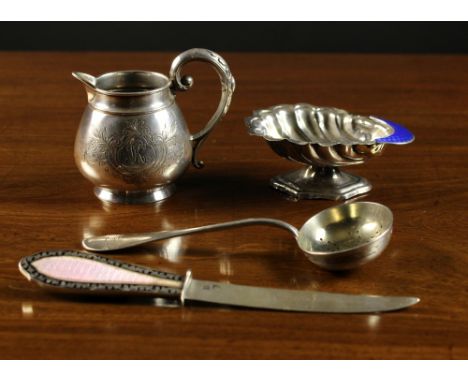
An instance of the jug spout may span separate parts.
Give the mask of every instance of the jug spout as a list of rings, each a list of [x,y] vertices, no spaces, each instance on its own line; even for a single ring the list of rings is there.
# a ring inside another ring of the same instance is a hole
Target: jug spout
[[[93,76],[89,74],[81,72],[72,72],[73,77],[74,77],[87,86],[88,86],[94,89],[96,88],[96,78]]]
[[[87,93],[88,101],[89,103],[93,98],[95,93],[96,87],[96,78],[93,76],[89,74],[81,72],[72,72],[73,77],[77,79],[85,85],[85,89]]]

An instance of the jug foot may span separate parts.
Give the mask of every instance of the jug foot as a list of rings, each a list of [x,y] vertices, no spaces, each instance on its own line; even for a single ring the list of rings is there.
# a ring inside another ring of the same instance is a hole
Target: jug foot
[[[154,203],[167,198],[173,194],[175,190],[175,184],[168,184],[170,185],[161,186],[142,191],[124,191],[106,188],[104,187],[95,187],[94,192],[95,194],[101,201],[114,203],[137,204]]]
[[[345,200],[369,192],[373,186],[364,178],[341,171],[337,168],[330,167],[316,168],[310,167],[271,178],[270,183],[272,187],[287,194],[294,199],[318,199]]]

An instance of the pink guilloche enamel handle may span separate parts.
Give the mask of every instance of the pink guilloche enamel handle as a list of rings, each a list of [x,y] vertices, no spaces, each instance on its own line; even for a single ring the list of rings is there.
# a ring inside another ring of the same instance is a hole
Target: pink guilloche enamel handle
[[[64,251],[53,251],[39,252],[24,258],[19,262],[19,270],[28,280],[36,282],[41,286],[58,291],[63,291],[99,294],[123,294],[150,295],[155,297],[174,298],[179,298],[184,279],[181,275],[164,272],[149,268],[83,252],[63,250]]]

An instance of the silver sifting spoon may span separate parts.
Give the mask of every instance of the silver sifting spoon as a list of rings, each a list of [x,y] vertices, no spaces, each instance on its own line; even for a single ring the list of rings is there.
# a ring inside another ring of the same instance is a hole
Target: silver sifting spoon
[[[90,237],[83,240],[82,244],[85,249],[97,252],[105,252],[134,247],[145,243],[198,233],[209,232],[250,225],[270,225],[285,229],[292,233],[296,240],[298,245],[311,262],[325,269],[332,270],[345,270],[355,268],[379,256],[387,245],[391,237],[393,222],[393,215],[389,208],[381,204],[372,202],[353,202],[326,209],[313,216],[299,230],[293,226],[281,220],[262,218],[253,218],[178,230],[130,234],[118,234]]]

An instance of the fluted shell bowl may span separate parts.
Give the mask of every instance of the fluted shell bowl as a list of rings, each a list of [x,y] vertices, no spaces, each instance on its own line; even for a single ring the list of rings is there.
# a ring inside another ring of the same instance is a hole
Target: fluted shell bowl
[[[382,154],[385,143],[377,143],[378,139],[390,136],[394,131],[390,125],[381,119],[350,114],[345,110],[327,107],[319,107],[307,104],[297,104],[295,105],[280,105],[256,111],[246,121],[250,134],[264,138],[273,150],[282,157],[305,164],[307,168],[273,178],[270,185],[279,190],[288,193],[291,197],[299,199],[303,198],[346,199],[368,192],[371,188],[370,183],[363,178],[340,171],[337,167],[361,164],[368,158]]]

